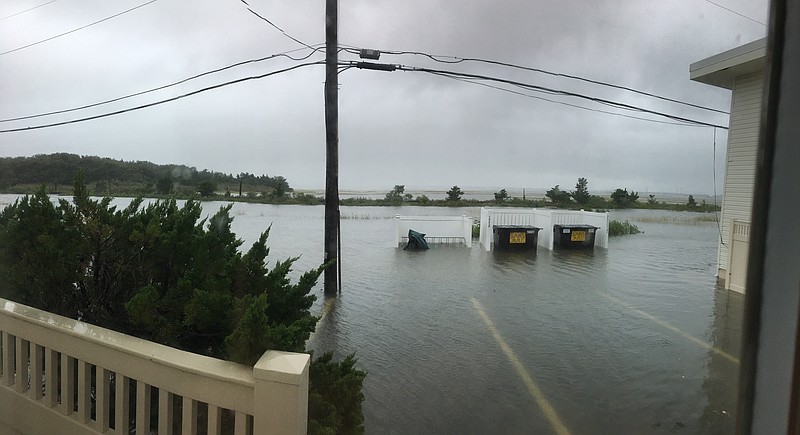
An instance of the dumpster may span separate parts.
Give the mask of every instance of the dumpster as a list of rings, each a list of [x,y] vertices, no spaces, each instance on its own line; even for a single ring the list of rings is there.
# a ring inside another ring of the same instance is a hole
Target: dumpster
[[[538,232],[541,228],[530,226],[496,225],[493,227],[494,237],[494,244],[496,248],[504,250],[536,250],[538,239]]]
[[[554,245],[565,248],[590,249],[594,247],[595,237],[596,231],[599,227],[583,224],[566,225],[558,224],[554,225],[553,236]]]

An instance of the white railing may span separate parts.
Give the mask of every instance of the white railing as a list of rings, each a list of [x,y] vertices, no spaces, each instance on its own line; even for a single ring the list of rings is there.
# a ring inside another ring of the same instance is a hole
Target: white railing
[[[472,243],[472,230],[473,218],[465,216],[405,216],[395,215],[396,229],[395,246],[401,246],[407,239],[409,229],[426,234],[425,239],[430,243],[463,244],[467,247],[471,247]]]
[[[151,434],[185,434],[206,433],[216,435],[231,427],[236,435],[285,434],[306,434],[307,423],[309,354],[269,351],[252,367],[186,352],[50,313],[0,298],[0,427],[24,434]]]
[[[494,236],[493,229],[495,225],[509,225],[532,226],[543,228],[538,234],[538,245],[551,250],[553,249],[553,225],[588,224],[599,228],[595,233],[595,247],[608,248],[608,213],[600,213],[596,212],[547,209],[503,209],[481,208],[480,233],[479,240],[486,250],[491,250]]]

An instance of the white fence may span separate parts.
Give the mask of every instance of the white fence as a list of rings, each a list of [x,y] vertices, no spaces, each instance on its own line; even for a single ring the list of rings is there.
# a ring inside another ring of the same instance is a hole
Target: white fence
[[[286,434],[306,434],[307,423],[309,354],[267,351],[254,367],[250,367],[186,352],[36,309],[0,298],[0,427],[24,434],[130,434],[134,429],[136,434],[194,434],[200,432],[218,435],[224,427],[232,426],[235,435]]]
[[[406,242],[409,229],[426,234],[425,240],[430,244],[441,243],[452,243],[463,244],[467,247],[471,247],[472,243],[472,232],[473,218],[465,216],[405,216],[395,215],[396,229],[395,245],[400,246]]]
[[[599,227],[595,234],[595,247],[608,248],[608,213],[587,212],[582,210],[578,211],[545,209],[532,209],[506,208],[500,209],[482,208],[481,212],[479,240],[486,250],[491,250],[493,242],[493,228],[497,225],[509,225],[532,226],[543,228],[538,234],[538,245],[553,250],[553,225],[587,224]]]

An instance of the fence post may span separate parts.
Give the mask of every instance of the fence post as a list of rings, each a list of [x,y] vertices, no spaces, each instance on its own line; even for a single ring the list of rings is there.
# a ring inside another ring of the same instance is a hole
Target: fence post
[[[396,227],[395,236],[395,246],[393,247],[398,247],[400,246],[401,238],[402,237],[400,227],[401,221],[401,217],[398,213],[395,216]]]
[[[254,393],[254,412],[253,431],[254,435],[290,434],[297,435],[307,433],[309,372],[310,358],[309,354],[275,351],[270,350],[263,355],[254,367],[255,388]]]

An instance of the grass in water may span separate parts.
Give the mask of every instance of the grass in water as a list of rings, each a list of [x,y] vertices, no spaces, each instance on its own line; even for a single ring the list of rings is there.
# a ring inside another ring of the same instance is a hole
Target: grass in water
[[[623,222],[616,220],[610,220],[609,223],[609,236],[616,236],[630,234],[635,234],[642,233],[636,225],[631,223],[627,220]]]
[[[711,222],[716,222],[717,218],[715,214],[701,214],[703,215],[691,216],[648,216],[638,217],[633,220],[644,223],[680,224],[697,224]]]

